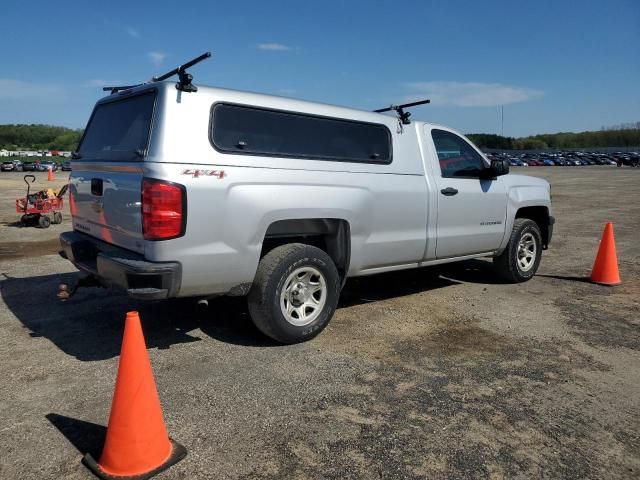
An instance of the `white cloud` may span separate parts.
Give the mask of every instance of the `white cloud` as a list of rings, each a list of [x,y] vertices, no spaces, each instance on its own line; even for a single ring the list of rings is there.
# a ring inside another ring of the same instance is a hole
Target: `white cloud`
[[[151,61],[155,66],[159,66],[163,63],[165,58],[166,58],[167,54],[162,52],[157,52],[153,51],[155,52],[150,52],[149,51],[148,56]]]
[[[261,50],[272,51],[287,51],[292,49],[291,47],[283,44],[277,43],[261,43],[257,45],[257,48]]]
[[[138,30],[132,27],[126,27],[126,31],[131,37],[135,38],[139,38],[140,36],[140,34]]]
[[[4,99],[9,100],[13,99],[36,98],[49,97],[47,96],[58,95],[61,93],[61,89],[57,86],[45,84],[39,84],[8,78],[0,78],[0,99]]]
[[[446,81],[435,81],[433,82],[411,82],[403,84],[406,88],[414,92],[408,99],[413,100],[425,98],[429,98],[434,106],[483,107],[505,105],[523,102],[538,98],[544,95],[543,91],[522,87],[506,85],[495,83],[464,82]]]

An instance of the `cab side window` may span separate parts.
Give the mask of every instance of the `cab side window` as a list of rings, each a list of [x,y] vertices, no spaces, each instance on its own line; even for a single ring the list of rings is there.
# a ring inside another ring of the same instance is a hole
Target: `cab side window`
[[[442,178],[479,178],[481,172],[485,167],[485,163],[482,157],[469,143],[459,136],[447,131],[433,129],[431,133],[437,153],[441,171]]]

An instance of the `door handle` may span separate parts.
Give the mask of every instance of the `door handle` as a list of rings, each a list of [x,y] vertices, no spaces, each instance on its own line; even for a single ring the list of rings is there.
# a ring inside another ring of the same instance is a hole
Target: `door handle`
[[[454,188],[450,187],[446,187],[448,188],[441,189],[441,193],[446,196],[452,196],[457,194],[458,192],[458,190]]]
[[[103,180],[99,178],[92,178],[91,181],[91,193],[96,196],[102,196],[103,194]]]

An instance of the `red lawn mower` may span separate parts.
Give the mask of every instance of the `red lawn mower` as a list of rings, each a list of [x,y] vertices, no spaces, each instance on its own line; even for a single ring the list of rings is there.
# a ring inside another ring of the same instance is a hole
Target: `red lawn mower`
[[[52,195],[48,190],[42,190],[30,195],[30,183],[34,183],[36,179],[34,175],[25,175],[24,180],[27,185],[27,193],[25,197],[16,199],[16,212],[22,214],[21,221],[24,226],[29,226],[36,225],[42,228],[48,228],[51,223],[58,224],[62,222],[63,196],[68,189],[68,185],[64,185],[58,192]],[[48,216],[52,213],[52,218]]]

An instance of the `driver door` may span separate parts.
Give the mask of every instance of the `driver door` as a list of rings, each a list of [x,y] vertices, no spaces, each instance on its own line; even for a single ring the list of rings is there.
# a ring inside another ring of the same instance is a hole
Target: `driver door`
[[[505,232],[506,207],[507,202],[505,185],[500,177],[489,179],[481,178],[481,171],[487,168],[484,158],[466,139],[452,132],[440,129],[431,129],[430,134],[437,157],[437,163],[434,167],[438,204],[436,251],[436,259],[442,259],[493,251],[499,247]]]

